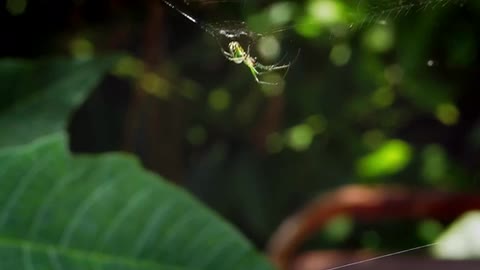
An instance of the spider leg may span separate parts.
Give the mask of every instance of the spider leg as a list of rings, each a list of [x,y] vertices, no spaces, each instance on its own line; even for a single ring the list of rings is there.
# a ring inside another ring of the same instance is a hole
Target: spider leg
[[[278,85],[278,83],[263,81],[259,79],[258,75],[261,75],[262,73],[263,72],[259,72],[255,67],[256,66],[248,66],[251,71],[252,74],[257,83],[267,85]]]
[[[234,57],[233,54],[223,49],[221,49],[221,50],[224,55],[228,60],[238,64],[242,63],[244,59],[243,57]]]
[[[276,70],[289,69],[289,68],[292,63],[292,62],[287,63],[289,64],[284,64],[282,65],[280,64],[286,56],[286,54],[280,61],[275,64],[271,65],[264,65],[260,63],[256,62],[254,66],[263,72],[261,73],[265,73]]]
[[[271,72],[272,71],[278,70],[289,69],[291,63],[283,65],[272,65],[266,66],[259,63],[255,63],[255,68],[258,69],[257,74],[260,75]],[[258,71],[258,70],[262,70],[260,71]]]
[[[254,75],[254,77],[257,83],[267,85],[278,85],[278,83],[263,81],[259,79],[257,75]]]
[[[255,62],[255,67],[263,71],[259,74],[267,73],[271,71],[278,70],[287,69],[287,73],[292,64],[296,61],[299,56],[300,52],[300,49],[299,49],[295,58],[291,61],[286,64],[281,65],[280,63],[285,59],[288,54],[285,54],[280,61],[275,64],[271,65],[263,65],[257,62],[256,64]]]
[[[250,43],[247,48],[247,55],[251,56],[250,55]]]
[[[233,57],[233,55],[229,52],[228,52],[222,48],[221,47],[221,51],[226,58],[229,59]]]

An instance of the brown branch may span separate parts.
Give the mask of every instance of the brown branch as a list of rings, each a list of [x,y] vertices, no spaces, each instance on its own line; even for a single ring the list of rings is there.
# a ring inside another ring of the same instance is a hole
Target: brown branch
[[[268,251],[271,259],[280,267],[284,269],[288,266],[296,251],[305,240],[325,225],[331,219],[340,214],[346,214],[358,220],[365,221],[378,221],[383,219],[428,218],[434,218],[440,220],[451,220],[467,210],[480,209],[480,196],[472,194],[455,194],[438,191],[415,191],[397,187],[371,187],[352,185],[322,196],[310,203],[302,210],[285,221],[273,235],[268,246]]]
[[[183,114],[184,108],[183,101],[176,97],[171,97],[167,100],[161,100],[153,95],[147,94],[141,86],[137,85],[128,109],[125,132],[125,144],[127,149],[139,155],[147,168],[157,172],[168,179],[179,183],[183,177],[183,158],[182,154],[183,124]],[[148,72],[156,73],[162,61],[163,46],[166,38],[163,34],[164,19],[163,12],[165,8],[161,1],[151,0],[147,2],[148,14],[144,31],[143,54],[142,58],[145,65],[145,71]]]

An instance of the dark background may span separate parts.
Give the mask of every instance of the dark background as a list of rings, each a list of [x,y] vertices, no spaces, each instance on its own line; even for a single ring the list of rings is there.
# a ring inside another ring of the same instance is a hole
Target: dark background
[[[388,1],[342,1],[331,1],[343,10],[331,22],[314,21],[311,1],[295,1],[287,5],[292,17],[282,23],[274,23],[269,16],[272,9],[285,2],[263,1],[188,3],[171,1],[206,25],[210,23],[227,27],[234,25],[224,20],[242,20],[261,33],[283,28],[274,34],[283,49],[277,59],[265,59],[255,49],[258,42],[248,39],[244,45],[251,44],[251,54],[266,63],[274,63],[284,56],[283,62],[294,61],[284,79],[281,71],[277,77],[262,76],[267,80],[279,81],[277,86],[259,86],[245,65],[236,65],[224,58],[220,50],[228,40],[218,35],[212,36],[160,1],[79,1],[27,1],[23,10],[21,1],[8,1],[0,10],[0,57],[41,58],[63,55],[79,58],[119,51],[128,54],[70,121],[71,148],[76,152],[128,151],[139,156],[147,168],[186,188],[236,225],[261,248],[278,224],[308,201],[324,191],[352,183],[398,185],[455,191],[477,190],[480,185],[480,121],[478,76],[480,71],[478,54],[480,6],[476,1],[436,1],[437,5],[423,6],[421,1],[412,2],[412,8],[399,7]],[[382,249],[402,248],[429,242],[440,232],[443,224],[431,220],[399,221],[379,224],[355,224],[345,236],[338,239],[321,236],[307,245],[312,248],[324,246]],[[426,224],[437,224],[440,229],[424,234],[420,228]]]

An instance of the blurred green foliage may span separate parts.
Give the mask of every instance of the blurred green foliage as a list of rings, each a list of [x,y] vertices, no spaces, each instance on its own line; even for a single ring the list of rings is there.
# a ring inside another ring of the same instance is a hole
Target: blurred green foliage
[[[69,151],[65,132],[67,119],[73,110],[80,106],[94,87],[117,60],[119,56],[104,56],[85,60],[57,58],[41,61],[6,59],[0,60],[0,84],[4,87],[1,92],[7,100],[0,112],[0,126],[2,130],[0,141],[0,268],[11,269],[69,269],[73,268],[118,269],[231,269],[273,269],[266,259],[256,252],[248,241],[234,229],[182,190],[163,179],[147,171],[133,158],[124,154],[84,155],[72,155]]]

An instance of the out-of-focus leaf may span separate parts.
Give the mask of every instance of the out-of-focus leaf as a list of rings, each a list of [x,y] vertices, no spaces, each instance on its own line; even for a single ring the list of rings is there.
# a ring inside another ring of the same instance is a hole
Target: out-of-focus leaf
[[[3,98],[0,102],[0,125],[2,129],[0,136],[0,147],[17,145],[27,143],[36,138],[63,130],[66,124],[67,119],[71,112],[81,104],[116,60],[117,56],[109,56],[86,61],[77,61],[65,59],[56,59],[45,61],[32,62],[28,61],[9,59],[0,60],[0,94]]]
[[[476,259],[480,258],[480,211],[474,211],[465,214],[452,224],[437,240],[437,244],[432,247],[433,252],[438,258],[451,259]]]
[[[54,134],[36,140],[29,145],[7,148],[0,151],[0,268],[5,269],[213,269],[272,269],[270,264],[236,231],[191,197],[174,186],[141,168],[138,163],[129,156],[117,154],[72,157],[67,153],[64,135]]]

